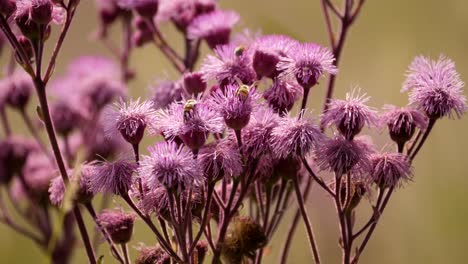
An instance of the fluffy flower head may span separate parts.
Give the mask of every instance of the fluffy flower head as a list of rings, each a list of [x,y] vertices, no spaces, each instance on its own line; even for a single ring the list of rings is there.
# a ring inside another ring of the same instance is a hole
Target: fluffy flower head
[[[295,45],[292,51],[286,56],[281,57],[276,69],[286,75],[290,75],[295,77],[300,85],[306,89],[308,89],[316,84],[319,78],[326,73],[333,74],[337,74],[337,67],[333,64],[335,59],[332,53],[329,49],[325,48],[314,43],[303,43]]]
[[[189,26],[187,30],[189,39],[205,39],[209,46],[213,49],[218,45],[223,45],[229,43],[230,34],[233,27],[240,19],[239,15],[233,11],[228,11],[216,10],[216,11],[200,15],[193,20]]]
[[[378,186],[382,188],[393,187],[399,186],[402,182],[411,179],[412,174],[411,169],[411,165],[407,156],[403,154],[399,153],[383,153],[379,154],[376,154],[371,157],[372,168],[371,175],[372,179]]]
[[[139,98],[135,101],[131,101],[127,103],[121,100],[121,101],[115,104],[115,109],[109,112],[107,122],[110,134],[117,132],[128,142],[134,145],[139,144],[143,137],[145,129],[152,121],[155,111],[153,107],[153,103],[150,101],[145,101],[141,103]]]
[[[348,139],[351,139],[361,131],[365,124],[369,126],[376,125],[378,119],[375,111],[366,104],[370,98],[364,94],[360,95],[355,93],[354,89],[353,92],[347,94],[345,100],[335,99],[329,103],[329,109],[323,114],[322,123],[326,126],[333,124],[337,128],[340,133]]]
[[[183,146],[178,146],[173,142],[161,142],[152,147],[149,148],[150,156],[143,156],[143,157],[140,163],[139,174],[142,179],[147,182],[150,188],[157,186],[162,185],[168,188],[181,188],[190,186],[202,180],[202,176],[197,162],[193,157],[192,152],[187,148]]]
[[[456,71],[454,62],[441,55],[437,61],[431,60],[422,56],[418,56],[410,65],[405,82],[403,86],[403,91],[410,91],[409,99],[411,104],[414,105],[423,111],[431,118],[440,118],[446,116],[451,117],[455,114],[458,118],[468,110],[466,98],[463,94],[463,90],[464,84],[461,80],[458,72]]]
[[[286,158],[297,155],[302,156],[306,156],[312,149],[320,144],[324,138],[324,136],[320,131],[318,127],[314,124],[313,120],[303,115],[305,113],[301,112],[302,117],[300,118],[288,116],[281,118],[278,122],[278,126],[272,129],[271,138],[271,145],[273,148],[273,154],[278,158]]]
[[[129,159],[122,158],[112,162],[106,162],[106,161],[94,163],[92,168],[89,168],[91,175],[89,179],[89,190],[93,193],[103,192],[112,193],[118,195],[126,195],[131,186],[133,182],[133,175],[136,171],[138,166],[135,162],[129,160]]]
[[[410,108],[408,107],[400,108],[390,105],[386,105],[385,108],[387,111],[383,114],[382,120],[388,127],[390,135],[393,141],[398,143],[403,144],[412,138],[417,127],[421,130],[425,129],[428,123],[427,118],[424,114],[415,109]]]

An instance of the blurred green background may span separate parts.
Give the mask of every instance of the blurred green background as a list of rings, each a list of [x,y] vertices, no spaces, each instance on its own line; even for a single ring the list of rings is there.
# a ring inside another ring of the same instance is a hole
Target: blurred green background
[[[444,120],[438,123],[415,163],[415,181],[398,191],[390,203],[370,243],[360,261],[367,264],[424,263],[467,263],[466,256],[468,244],[468,205],[467,200],[468,174],[466,170],[468,162],[468,122],[466,117],[461,120]],[[345,47],[336,88],[336,97],[343,97],[349,88],[358,85],[372,97],[371,104],[378,108],[387,103],[402,105],[407,104],[407,96],[399,91],[404,78],[404,72],[414,56],[421,54],[437,57],[442,53],[452,58],[465,81],[468,77],[468,3],[464,0],[405,0],[377,1],[366,2],[361,15],[352,29]],[[261,29],[263,33],[288,34],[302,41],[312,41],[328,46],[328,41],[318,0],[283,1],[279,0],[225,0],[220,3],[225,8],[237,10],[243,18],[238,30],[247,27],[253,30]],[[77,16],[59,59],[56,74],[59,75],[70,60],[82,54],[109,54],[102,44],[93,40],[92,35],[96,28],[96,15],[94,11],[94,1],[84,0],[78,10]],[[325,200],[322,192],[315,189],[314,195],[309,199],[308,203],[324,264],[339,263],[340,256],[337,244],[337,223],[331,201]],[[131,65],[139,75],[131,84],[131,95],[136,96],[148,95],[146,86],[156,79],[176,76],[171,67],[153,46],[148,46],[132,54]],[[41,263],[45,261],[41,252],[30,242],[0,225],[0,263]],[[290,263],[310,263],[311,259],[302,223],[292,247]],[[276,263],[286,228],[290,217],[283,220],[283,226],[269,245],[269,252],[264,263]],[[321,109],[325,86],[324,82],[313,90],[310,106],[318,113]],[[146,228],[140,224],[137,228],[136,239],[150,243],[154,238],[145,236]],[[15,122],[15,132],[28,135],[16,113],[8,112]],[[171,34],[172,27],[163,28],[168,34],[172,43],[179,43],[178,48],[182,48],[182,42],[176,34]],[[86,263],[84,248],[79,248],[74,263]],[[385,134],[375,141],[381,146],[385,145]],[[2,56],[1,65],[5,65],[7,56]],[[362,210],[361,215],[367,216],[370,211]],[[113,263],[108,257],[106,263]]]

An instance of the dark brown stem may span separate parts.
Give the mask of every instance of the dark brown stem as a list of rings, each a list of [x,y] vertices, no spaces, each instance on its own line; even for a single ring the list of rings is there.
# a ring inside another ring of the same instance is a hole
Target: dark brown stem
[[[335,177],[335,191],[336,195],[334,198],[337,213],[339,220],[339,224],[341,235],[341,243],[343,254],[343,264],[349,264],[350,260],[350,255],[349,253],[350,251],[348,247],[349,246],[349,242],[347,230],[344,213],[342,206],[341,190],[342,176],[337,174]]]
[[[410,155],[410,161],[413,161],[416,156],[419,152],[427,139],[435,124],[437,119],[430,119],[429,122],[428,126],[423,135],[420,141],[417,146],[414,150]]]
[[[63,26],[57,42],[52,53],[52,55],[48,64],[46,72],[44,78],[44,84],[47,84],[55,68],[57,58],[65,39],[76,11],[76,5],[71,5],[69,4],[67,8],[66,19],[64,26]]]
[[[126,83],[129,81],[130,77],[129,60],[132,47],[131,38],[132,32],[131,23],[132,15],[129,11],[129,13],[124,15],[122,19],[122,45],[120,55],[121,77],[122,82]]]
[[[315,173],[311,168],[307,161],[304,157],[301,157],[302,162],[304,166],[309,173],[310,175],[319,185],[321,187],[328,193],[333,197],[335,197],[335,193],[331,190],[321,178],[315,174]]]
[[[296,211],[290,226],[287,232],[287,237],[284,244],[280,259],[280,263],[282,264],[286,264],[289,252],[297,226],[301,216],[300,211],[298,208]],[[304,191],[303,197],[304,201],[307,201],[311,189],[312,183],[312,178],[308,178],[307,181]]]
[[[175,260],[180,262],[181,260],[174,251],[170,245],[170,241],[166,241],[157,228],[148,216],[145,215],[134,203],[130,197],[130,196],[126,195],[122,195],[123,200],[135,211],[138,215],[148,226],[153,232],[156,236],[162,248],[166,250],[172,258],[176,259]]]
[[[196,245],[204,231],[206,226],[209,221],[209,213],[211,209],[211,205],[214,189],[214,183],[210,183],[208,184],[207,197],[206,202],[204,208],[204,213],[201,221],[200,228],[194,239],[189,251],[189,255],[191,255]]]
[[[0,110],[0,116],[1,120],[5,135],[7,137],[11,135],[11,128],[9,122],[8,117],[5,110],[6,110],[5,107],[1,107]]]
[[[128,248],[127,244],[122,244],[120,245],[122,250],[122,251],[124,255],[125,260],[125,264],[131,264],[130,257],[128,252]]]
[[[293,183],[299,208],[302,216],[307,233],[309,241],[312,251],[314,258],[316,264],[320,264],[320,258],[318,248],[315,240],[313,231],[311,223],[307,213],[302,195],[299,184],[298,180],[298,176],[297,175],[293,177]]]
[[[76,205],[73,209],[74,215],[76,219],[77,224],[87,253],[90,264],[97,264],[97,263],[94,251],[85,225],[80,211],[78,207]]]

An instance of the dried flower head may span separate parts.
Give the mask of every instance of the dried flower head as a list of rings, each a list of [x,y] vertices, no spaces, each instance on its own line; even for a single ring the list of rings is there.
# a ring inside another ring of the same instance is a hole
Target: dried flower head
[[[305,89],[308,89],[316,84],[317,84],[319,78],[326,73],[335,74],[338,72],[336,67],[334,64],[335,58],[330,50],[314,43],[302,43],[296,45],[287,56],[282,56],[277,65],[277,70],[284,73],[282,74],[294,76],[299,84]]]
[[[225,177],[229,178],[238,176],[242,173],[243,169],[242,157],[241,156],[238,147],[235,142],[229,138],[225,138],[214,143],[208,145],[201,149],[198,156],[198,160],[201,168],[204,172],[207,178],[216,180]]]
[[[272,78],[277,76],[279,73],[277,69],[277,65],[280,60],[280,58],[286,56],[290,53],[292,48],[299,44],[297,41],[287,36],[281,35],[266,35],[260,37],[253,42],[251,49],[252,54],[253,67],[258,76],[261,77],[263,76]]]
[[[198,149],[204,145],[209,133],[221,133],[224,128],[223,120],[221,116],[210,108],[203,102],[200,102],[194,99],[190,99],[181,103],[173,103],[165,110],[161,109],[156,112],[152,128],[152,132],[161,133],[168,139],[173,139],[177,137],[183,141],[185,145],[194,150]]]
[[[201,71],[204,75],[205,81],[215,80],[222,86],[237,83],[239,79],[244,84],[252,84],[256,79],[256,74],[252,67],[252,62],[246,51],[243,47],[236,46],[231,44],[216,47],[215,52],[216,56],[208,55],[204,60],[201,67]]]
[[[170,257],[164,250],[157,246],[153,247],[143,246],[139,248],[138,249],[138,254],[135,260],[135,264],[169,264],[171,263],[171,259]]]
[[[408,107],[399,108],[391,105],[387,105],[384,107],[386,111],[383,116],[382,120],[388,127],[390,136],[392,140],[399,144],[403,144],[411,139],[415,132],[416,128],[423,130],[427,127],[428,121],[426,116],[422,113],[415,109]]]
[[[315,158],[319,167],[323,170],[328,170],[333,172],[340,176],[351,171],[355,174],[361,175],[369,171],[371,167],[370,164],[370,156],[374,151],[370,143],[366,140],[358,137],[353,140],[349,140],[341,136],[337,136],[333,138],[325,140],[323,144],[318,148],[315,154]]]
[[[296,81],[290,80],[283,78],[274,78],[273,83],[263,94],[263,96],[268,103],[271,108],[276,112],[280,114],[284,114],[290,111],[294,105],[295,102],[299,99],[302,94],[302,89],[300,85]]]
[[[220,88],[212,92],[210,100],[211,104],[211,107],[221,113],[227,126],[235,130],[239,130],[245,127],[249,122],[252,111],[257,107],[259,96],[255,89],[246,85],[229,85],[231,86],[226,86],[224,90]]]
[[[196,160],[194,159],[191,151],[187,148],[183,146],[178,146],[173,142],[161,142],[152,147],[148,148],[150,155],[148,156],[143,156],[140,163],[139,174],[143,181],[148,183],[149,187],[152,188],[155,186],[163,185],[167,188],[177,188],[181,189],[192,185],[202,180],[202,175]]]
[[[441,55],[437,61],[431,60],[420,55],[414,59],[409,68],[405,82],[402,91],[411,91],[409,96],[410,104],[414,105],[426,113],[430,118],[435,119],[446,116],[451,118],[454,114],[459,117],[466,112],[468,108],[466,98],[463,94],[463,90],[464,84],[461,80],[458,72],[456,71],[454,62],[448,58]]]
[[[272,131],[271,136],[271,145],[273,148],[273,153],[276,158],[287,158],[290,156],[298,155],[303,157],[310,153],[312,149],[320,145],[324,138],[324,136],[311,118],[304,116],[304,112],[301,112],[301,118],[286,116],[279,119],[278,124]]]
[[[333,99],[329,104],[328,110],[323,114],[322,123],[326,126],[333,124],[337,128],[340,133],[348,139],[352,139],[359,133],[360,133],[364,125],[373,126],[377,125],[378,118],[376,112],[365,104],[369,101],[370,97],[365,94],[360,95],[354,89],[351,93],[347,93],[345,100]]]
[[[240,19],[239,15],[233,11],[229,11],[217,10],[212,12],[200,15],[193,20],[187,28],[187,32],[188,38],[193,39],[205,39],[210,48],[214,49],[217,45],[224,45],[229,43],[230,35],[231,31],[234,26]]]
[[[105,210],[97,216],[97,220],[102,227],[108,232],[111,237],[112,241],[117,244],[124,244],[128,243],[131,239],[133,233],[133,229],[135,217],[135,215],[131,213],[126,213],[121,209],[115,209],[113,210]]]
[[[107,127],[109,127],[109,132],[111,136],[120,133],[123,138],[132,145],[138,145],[143,138],[146,127],[151,123],[155,113],[152,101],[145,101],[140,103],[140,98],[135,101],[131,101],[127,103],[121,100],[120,102],[116,103],[113,111],[109,111],[107,121]]]
[[[381,153],[372,155],[371,159],[372,169],[370,175],[373,181],[381,188],[385,188],[396,187],[400,186],[402,182],[410,180],[412,175],[410,162],[408,156],[400,153],[390,153]]]
[[[112,193],[116,195],[126,195],[130,188],[133,182],[133,175],[137,170],[138,166],[134,161],[130,161],[129,159],[122,158],[112,162],[97,162],[90,164],[94,167],[90,168],[90,174],[92,175],[89,180],[90,181],[89,188],[90,191],[95,194],[99,192],[103,192]]]

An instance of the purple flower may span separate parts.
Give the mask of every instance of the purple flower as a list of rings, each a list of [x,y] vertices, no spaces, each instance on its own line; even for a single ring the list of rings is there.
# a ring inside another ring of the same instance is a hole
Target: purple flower
[[[463,90],[464,84],[461,80],[458,72],[456,71],[454,62],[441,55],[437,61],[431,60],[420,55],[410,64],[407,76],[402,91],[410,91],[409,99],[410,103],[425,112],[430,118],[435,119],[440,118],[445,116],[452,117],[454,113],[460,118],[468,109],[466,98],[463,94]]]
[[[16,136],[10,136],[0,142],[0,184],[8,184],[12,179],[14,175],[20,173],[25,165],[29,155],[38,149],[38,147],[35,142],[25,138]]]
[[[196,150],[203,146],[210,133],[221,133],[224,129],[223,119],[219,114],[211,109],[203,102],[199,102],[193,99],[190,99],[182,103],[172,103],[167,110],[158,110],[155,115],[153,125],[151,129],[153,133],[161,133],[167,138],[172,140],[176,137],[180,138],[189,149]]]
[[[139,98],[135,101],[131,101],[127,103],[121,100],[121,101],[115,104],[115,108],[113,111],[109,111],[108,116],[106,121],[109,133],[112,136],[118,133],[128,142],[133,145],[139,144],[143,137],[146,127],[151,123],[155,113],[152,101],[145,101],[141,103]]]
[[[94,167],[90,168],[90,172],[91,176],[89,182],[89,191],[95,194],[101,192],[112,193],[116,195],[126,195],[130,188],[133,182],[133,175],[136,171],[138,166],[135,162],[129,160],[129,159],[122,158],[112,162],[97,162],[90,164]]]
[[[366,96],[366,94],[359,95],[359,93],[355,94],[355,89],[352,93],[347,93],[345,100],[335,99],[329,103],[329,109],[323,114],[322,123],[326,126],[333,124],[343,136],[350,140],[359,133],[365,125],[372,126],[376,125],[378,120],[376,112],[366,104],[370,97]]]
[[[422,113],[415,109],[408,107],[399,108],[395,106],[391,105],[384,106],[386,111],[382,117],[382,121],[387,125],[389,130],[390,136],[392,140],[400,144],[403,144],[411,139],[415,132],[416,128],[423,130],[427,127],[428,121],[426,116]]]
[[[381,154],[376,154],[371,157],[372,169],[370,174],[373,181],[381,188],[397,187],[401,185],[402,181],[406,181],[411,179],[412,174],[411,169],[411,165],[407,156],[403,154],[399,153],[379,153]]]
[[[89,113],[79,105],[77,101],[66,99],[68,98],[64,98],[59,100],[55,101],[51,104],[51,114],[53,123],[56,130],[59,134],[66,135],[70,134],[73,130],[80,127],[88,118]]]
[[[230,85],[224,89],[219,88],[210,95],[211,106],[219,112],[221,113],[227,126],[235,130],[240,130],[248,124],[252,111],[257,107],[259,96],[255,90],[255,89],[245,85],[235,86],[237,85]]]
[[[165,108],[174,102],[182,100],[184,93],[183,86],[180,81],[160,81],[150,88],[153,94],[152,99],[155,109]]]
[[[216,56],[208,55],[203,62],[201,67],[201,71],[204,75],[205,81],[215,80],[222,86],[237,83],[238,80],[245,84],[251,84],[255,81],[256,77],[255,71],[253,69],[251,60],[244,48],[230,44],[217,47],[214,51],[215,51]]]
[[[203,179],[199,167],[190,150],[183,146],[178,146],[173,142],[161,142],[152,147],[149,148],[150,156],[143,156],[140,163],[139,174],[143,181],[148,183],[149,187],[152,188],[155,186],[163,185],[167,188],[179,188],[179,190],[193,185]]]
[[[277,70],[277,65],[280,60],[280,58],[286,56],[290,53],[292,48],[298,45],[297,41],[287,36],[281,35],[267,35],[260,37],[254,41],[251,48],[253,55],[253,66],[258,76],[264,76],[272,78],[277,76],[279,74]]]
[[[313,148],[319,146],[323,140],[324,136],[319,129],[310,118],[304,116],[302,111],[302,117],[300,118],[288,116],[281,118],[278,122],[278,126],[272,129],[271,138],[271,145],[273,149],[273,155],[278,158],[286,158],[297,155],[303,157],[312,151]]]
[[[243,148],[245,153],[254,158],[258,158],[262,156],[262,159],[264,159],[263,154],[270,154],[272,151],[271,141],[272,133],[273,129],[277,126],[280,119],[278,115],[274,113],[271,109],[265,107],[261,107],[254,112],[249,123],[242,131]]]
[[[283,72],[282,74],[294,76],[298,82],[304,89],[308,89],[316,84],[319,78],[326,73],[335,74],[338,72],[336,66],[333,64],[335,59],[331,51],[314,43],[302,43],[296,45],[287,56],[282,56],[277,65],[277,70]]]
[[[6,89],[5,94],[5,100],[7,104],[16,109],[20,110],[24,110],[24,109],[29,101],[31,94],[34,89],[34,85],[29,75],[23,71],[17,71],[11,76],[4,80],[2,89]]]
[[[373,152],[373,148],[369,142],[361,138],[356,138],[353,140],[349,140],[341,136],[338,136],[334,138],[325,140],[323,144],[318,148],[315,154],[315,158],[319,167],[323,170],[328,170],[333,172],[340,176],[349,172],[356,174],[362,174],[367,172],[371,169],[370,156]]]
[[[88,165],[82,166],[78,175],[73,172],[74,171],[69,170],[68,175],[69,175],[71,184],[75,184],[77,189],[76,196],[74,197],[75,201],[82,203],[86,203],[92,200],[93,194],[89,190],[89,184],[92,171],[92,167]],[[57,176],[51,181],[49,189],[49,198],[52,204],[57,206],[61,205],[64,197],[65,191],[65,186],[63,180],[61,176]],[[78,177],[78,179],[75,178]]]
[[[206,89],[207,88],[207,84],[205,80],[203,78],[203,74],[200,72],[193,72],[191,73],[185,73],[183,77],[184,87],[186,91],[189,95],[193,95],[197,96],[198,94],[202,94]]]
[[[113,210],[105,210],[98,215],[97,220],[102,227],[108,232],[111,237],[112,241],[117,244],[123,244],[128,243],[131,239],[133,233],[133,229],[135,217],[134,213],[126,213],[121,209],[117,209]]]
[[[6,17],[4,18],[9,18],[16,10],[16,0],[1,0],[0,3],[0,14],[4,16]]]
[[[194,19],[195,18],[200,15],[212,12],[216,9],[217,4],[217,0],[160,0],[160,9],[157,16],[157,21],[164,21],[171,20],[180,31],[186,32],[187,28]]]
[[[295,103],[299,98],[302,94],[302,87],[295,81],[282,78],[274,78],[273,83],[263,94],[263,96],[273,110],[279,114],[283,114],[291,110]]]
[[[34,152],[29,155],[23,168],[22,172],[27,188],[33,195],[39,199],[41,199],[48,196],[48,191],[49,185],[51,180],[58,175],[58,172],[51,160],[46,155],[41,152]]]
[[[94,56],[83,56],[76,59],[69,64],[65,75],[51,83],[51,88],[55,96],[59,98],[65,98],[70,101],[78,102],[82,108],[86,108],[91,112],[96,112],[102,110],[105,106],[118,98],[126,96],[126,87],[122,82],[114,80],[120,73],[119,68],[114,61],[104,57]],[[70,89],[75,92],[70,93]],[[99,71],[94,70],[99,68]]]
[[[229,43],[230,33],[235,24],[239,21],[240,17],[236,12],[232,11],[228,11],[216,10],[216,11],[204,14],[197,17],[191,22],[187,29],[187,34],[189,39],[205,39],[210,48],[214,49],[217,45],[224,45]]]
[[[118,0],[118,4],[121,8],[129,10],[135,10],[140,16],[145,17],[152,19],[156,14],[158,10],[159,2],[159,0]]]
[[[223,176],[229,178],[238,176],[242,173],[243,169],[242,157],[241,156],[238,148],[235,141],[231,140],[228,138],[224,138],[201,149],[198,156],[198,160],[200,164],[201,169],[205,172],[206,177],[213,179],[219,179]]]

